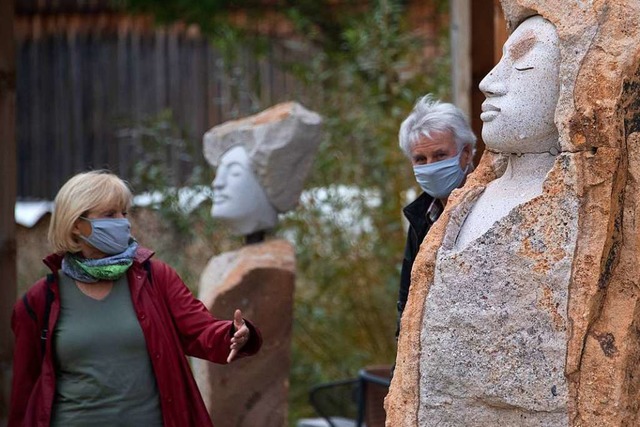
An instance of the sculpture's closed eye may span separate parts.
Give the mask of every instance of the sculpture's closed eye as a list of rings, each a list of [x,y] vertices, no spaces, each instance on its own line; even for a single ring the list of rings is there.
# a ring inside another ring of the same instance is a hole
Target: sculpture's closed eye
[[[518,71],[525,71],[530,70],[535,68],[532,66],[528,66],[530,67],[513,67]]]

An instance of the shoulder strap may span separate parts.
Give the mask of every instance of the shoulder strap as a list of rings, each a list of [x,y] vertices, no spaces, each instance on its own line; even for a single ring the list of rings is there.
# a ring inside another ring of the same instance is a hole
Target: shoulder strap
[[[25,292],[22,297],[22,300],[26,310],[29,316],[35,321],[37,321],[37,317],[35,312],[31,306],[28,300],[27,295]]]
[[[44,313],[42,326],[40,339],[41,343],[42,356],[44,356],[46,348],[46,342],[49,330],[49,320],[51,307],[54,297],[53,290],[52,292],[51,285],[54,280],[54,274],[48,274],[46,281],[46,293]]]
[[[41,353],[44,356],[46,348],[46,342],[48,335],[48,326],[51,308],[54,298],[54,294],[51,288],[51,284],[54,282],[55,278],[53,274],[47,274],[46,280],[44,313],[39,322],[38,321],[38,316],[30,303],[26,292],[22,297],[23,303],[28,314],[35,322],[39,324],[41,329],[40,333]]]
[[[150,284],[153,285],[153,280],[151,260],[149,259],[147,259],[147,260],[143,262],[143,266],[147,273],[147,276]]]

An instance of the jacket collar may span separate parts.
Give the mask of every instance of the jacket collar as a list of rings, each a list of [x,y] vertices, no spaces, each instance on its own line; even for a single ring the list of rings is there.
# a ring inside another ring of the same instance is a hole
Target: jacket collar
[[[426,213],[434,201],[434,198],[424,191],[421,195],[403,209],[403,213],[413,228],[418,228],[423,227],[427,220]]]

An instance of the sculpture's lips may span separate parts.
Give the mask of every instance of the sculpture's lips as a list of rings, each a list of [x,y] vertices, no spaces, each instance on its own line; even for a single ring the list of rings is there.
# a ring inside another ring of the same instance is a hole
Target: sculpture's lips
[[[481,107],[482,111],[481,115],[480,116],[481,120],[486,123],[492,121],[498,115],[501,110],[500,108],[486,102],[484,102]]]
[[[213,199],[213,203],[216,204],[222,203],[229,199],[229,196],[222,194],[215,194],[214,192]]]

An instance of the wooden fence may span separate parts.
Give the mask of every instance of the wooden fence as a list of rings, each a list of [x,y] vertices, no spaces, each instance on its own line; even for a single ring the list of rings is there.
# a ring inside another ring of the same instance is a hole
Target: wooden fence
[[[222,54],[193,28],[177,25],[170,28],[156,28],[146,19],[101,13],[80,15],[66,14],[59,16],[30,14],[17,17],[17,99],[16,103],[18,156],[18,198],[53,198],[60,185],[73,174],[91,168],[108,168],[128,178],[140,152],[139,139],[134,132],[128,132],[134,125],[167,109],[171,110],[176,123],[186,134],[191,142],[200,146],[202,134],[210,127],[227,120],[247,115],[282,101],[294,99],[302,101],[302,86],[281,68],[282,61],[292,54],[276,42],[259,58],[243,47],[235,53],[233,61],[226,61]],[[179,152],[171,152],[169,156],[176,178],[184,177],[193,166],[190,160],[182,160]]]

